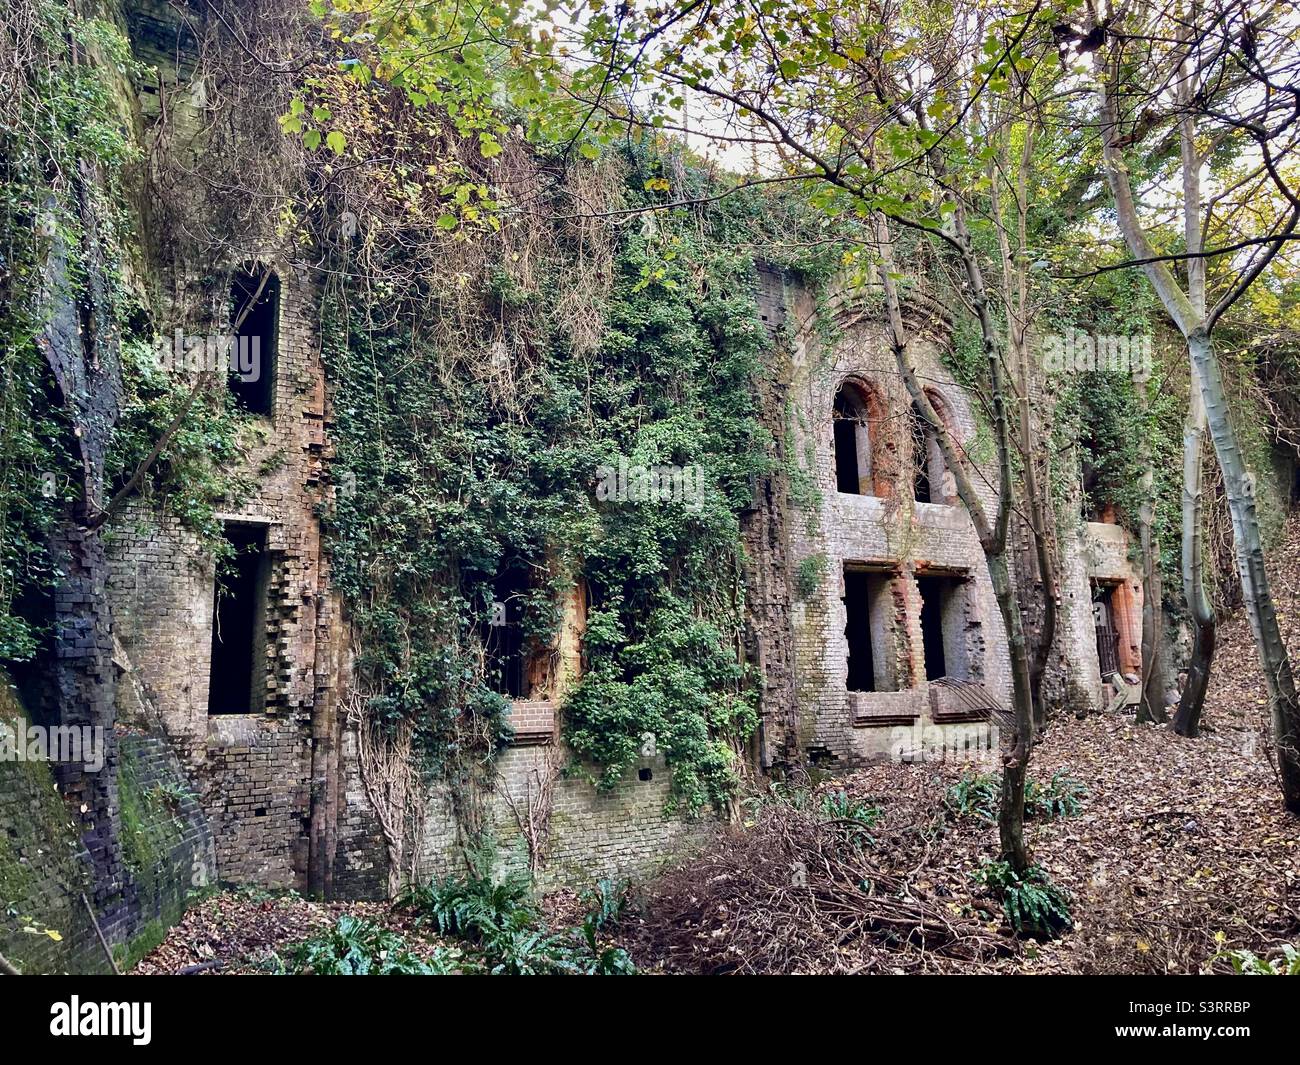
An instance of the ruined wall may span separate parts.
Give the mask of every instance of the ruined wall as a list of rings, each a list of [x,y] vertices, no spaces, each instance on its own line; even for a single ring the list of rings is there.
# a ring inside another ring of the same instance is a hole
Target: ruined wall
[[[540,801],[550,810],[536,861],[537,881],[542,888],[587,886],[602,877],[621,878],[645,875],[696,839],[708,821],[691,821],[668,811],[671,777],[661,756],[646,760],[623,779],[615,791],[599,792],[585,779],[560,775],[568,754],[549,745],[509,749],[501,757],[492,794],[485,796],[484,821],[495,848],[498,870],[527,870],[534,859],[527,830],[538,814]],[[431,798],[426,834],[418,865],[425,877],[464,871],[464,858],[459,848],[449,795],[442,789]]]
[[[888,342],[883,307],[833,294],[820,309],[809,294],[799,292],[791,303],[795,317],[790,418],[798,466],[805,481],[802,511],[791,523],[791,563],[800,592],[792,610],[797,674],[796,697],[801,746],[813,760],[841,766],[899,755],[923,729],[936,729],[925,675],[919,577],[943,575],[958,589],[944,614],[945,650],[951,672],[984,685],[993,697],[1009,707],[1011,684],[1005,633],[975,530],[947,476],[934,478],[934,502],[917,502],[912,495],[914,462],[909,415],[911,405]],[[941,413],[978,472],[975,481],[987,509],[995,508],[997,479],[991,441],[981,440],[970,400],[945,368],[939,355],[947,339],[946,318],[937,306],[914,306],[908,310],[917,336],[910,353],[919,378],[941,403]],[[844,574],[846,565],[873,570],[889,583],[873,623],[876,654],[886,656],[895,691],[849,692]],[[867,495],[837,491],[833,418],[836,393],[848,381],[872,397],[872,470]]]
[[[26,973],[95,973],[112,971],[87,905],[95,890],[95,865],[80,835],[78,813],[55,788],[51,762],[0,759],[0,951]],[[124,731],[116,737],[118,774],[115,782],[119,805],[126,901],[100,917],[100,930],[119,964],[130,963],[160,940],[163,930],[181,916],[192,890],[203,888],[215,859],[211,833],[184,772],[163,738]],[[8,679],[0,673],[0,723],[17,732],[29,722]]]
[[[273,267],[281,283],[273,409],[252,421],[240,470],[252,486],[247,497],[218,516],[225,522],[263,527],[268,555],[264,662],[258,662],[255,713],[209,714],[216,572],[212,556],[179,521],[148,499],[126,508],[110,529],[110,596],[114,610],[119,661],[131,679],[117,708],[123,719],[159,729],[168,736],[195,782],[215,840],[215,874],[221,881],[361,896],[381,894],[386,885],[388,856],[359,772],[355,734],[340,717],[339,697],[347,682],[342,653],[348,631],[329,581],[329,562],[320,519],[331,503],[328,386],[320,356],[316,283],[306,271],[250,241],[237,261],[210,264],[212,276],[189,279],[196,286],[209,285],[243,260]],[[683,822],[664,813],[669,777],[660,763],[650,782],[634,778],[615,795],[600,795],[577,778],[554,781],[549,852],[554,882],[638,867],[683,830]],[[189,159],[202,141],[207,97],[191,61],[196,42],[162,3],[129,4],[127,23],[138,55],[159,70],[139,99],[141,136],[154,147]],[[518,745],[501,755],[493,794],[482,796],[484,816],[508,861],[518,861],[520,828],[511,807],[526,808],[543,766],[554,768],[559,691],[552,700],[519,705],[515,718]],[[426,868],[452,868],[457,824],[444,797],[435,797],[427,821]],[[162,335],[227,333],[219,312],[213,321],[160,321]],[[567,625],[562,677],[574,676],[581,622]]]
[[[790,528],[792,517],[790,472],[792,442],[788,432],[791,374],[790,322],[787,313],[787,288],[792,282],[781,269],[760,264],[755,281],[759,317],[772,340],[768,364],[756,385],[762,422],[773,438],[772,472],[757,479],[750,508],[740,515],[744,548],[747,615],[747,658],[760,678],[760,728],[754,739],[755,760],[761,769],[798,761],[798,725],[795,710],[795,679]]]
[[[1098,649],[1097,625],[1093,607],[1094,591],[1099,586],[1113,590],[1115,623],[1119,637],[1118,658],[1121,673],[1141,676],[1141,655],[1143,590],[1140,566],[1132,560],[1133,539],[1123,526],[1107,522],[1080,522],[1062,553],[1061,591],[1063,604],[1060,640],[1068,652],[1066,658],[1073,682],[1088,695],[1091,710],[1104,710],[1114,695],[1114,687],[1103,679]]]
[[[264,528],[268,559],[264,651],[256,680],[262,704],[256,714],[210,715],[208,699],[213,637],[215,568],[212,558],[175,518],[159,515],[146,503],[136,503],[112,526],[110,594],[114,603],[118,637],[144,696],[199,783],[218,844],[217,866],[224,881],[304,888],[307,878],[314,713],[332,697],[334,679],[318,648],[319,630],[338,623],[316,509],[325,497],[325,390],[314,322],[314,291],[297,271],[283,269],[272,415],[254,419],[248,435],[246,467],[253,488],[246,500],[219,516],[225,521]],[[188,333],[221,330],[221,323],[176,323]]]

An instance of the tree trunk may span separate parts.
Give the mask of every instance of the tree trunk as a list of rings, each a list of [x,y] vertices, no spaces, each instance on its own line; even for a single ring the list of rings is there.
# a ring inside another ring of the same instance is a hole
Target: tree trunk
[[[1033,748],[1033,704],[1024,631],[1007,561],[1008,527],[1015,500],[1007,392],[996,324],[993,320],[981,270],[972,247],[962,203],[957,200],[955,216],[962,265],[971,289],[971,298],[980,323],[993,412],[993,426],[999,464],[999,491],[996,521],[990,522],[958,449],[915,374],[906,353],[906,336],[893,271],[892,250],[886,225],[881,220],[882,280],[896,363],[912,401],[933,430],[979,539],[1007,636],[1013,685],[1013,732],[1010,743],[1004,747],[1002,791],[998,822],[1002,857],[1018,872],[1024,872],[1032,862],[1024,838],[1024,795],[1028,764]]]
[[[1201,385],[1209,430],[1222,473],[1229,507],[1245,606],[1255,639],[1270,700],[1281,787],[1286,809],[1300,814],[1300,702],[1286,645],[1283,641],[1265,567],[1260,527],[1256,510],[1253,475],[1248,470],[1232,424],[1222,380],[1210,337],[1203,326],[1198,326],[1187,336],[1189,351]]]
[[[1030,688],[1028,659],[1020,616],[1003,551],[985,556],[998,605],[1007,630],[1012,672],[1015,728],[1009,749],[1003,754],[1003,771],[999,817],[999,833],[1002,857],[1019,872],[1025,871],[1032,862],[1024,838],[1024,805],[1027,771],[1033,743],[1032,698]]]
[[[1018,342],[1022,392],[1019,426],[1026,497],[1029,511],[1029,522],[1042,588],[1042,623],[1028,667],[1029,681],[1035,727],[1042,728],[1046,723],[1047,715],[1042,690],[1043,682],[1057,626],[1057,580],[1056,565],[1048,532],[1051,527],[1051,517],[1047,499],[1041,490],[1037,475],[1032,419],[1029,410],[1031,377],[1027,348],[1022,336]]]
[[[1145,263],[1142,267],[1165,308],[1187,340],[1193,374],[1206,410],[1207,424],[1224,482],[1234,534],[1234,546],[1246,607],[1269,694],[1281,788],[1286,809],[1300,814],[1300,704],[1287,648],[1281,635],[1264,562],[1261,533],[1255,505],[1254,482],[1238,443],[1210,335],[1209,328],[1267,263],[1270,255],[1258,256],[1246,273],[1208,316],[1195,290],[1190,297],[1181,290],[1168,266],[1157,260],[1139,220],[1138,209],[1118,140],[1118,119],[1104,56],[1100,51],[1093,58],[1102,86],[1100,97],[1100,133],[1108,180],[1113,194],[1119,226],[1130,251]],[[1198,186],[1189,167],[1184,167],[1185,186]]]
[[[1217,622],[1215,612],[1205,588],[1202,539],[1204,498],[1203,458],[1206,417],[1198,383],[1193,379],[1188,413],[1184,426],[1183,454],[1182,551],[1181,569],[1183,593],[1191,614],[1194,630],[1192,654],[1173,725],[1174,731],[1186,737],[1197,737],[1217,639]]]
[[[1142,459],[1142,500],[1139,513],[1139,536],[1143,567],[1142,654],[1142,695],[1137,714],[1138,722],[1164,722],[1167,718],[1164,707],[1165,679],[1162,640],[1163,618],[1163,593],[1159,562],[1159,550],[1154,531],[1155,504],[1153,460],[1144,433],[1144,441],[1140,448]],[[1145,381],[1135,383],[1143,416],[1148,412],[1147,386]]]

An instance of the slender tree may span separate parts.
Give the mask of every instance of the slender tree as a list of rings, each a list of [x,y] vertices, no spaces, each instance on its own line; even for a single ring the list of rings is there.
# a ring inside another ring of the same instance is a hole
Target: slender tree
[[[1184,466],[1192,472],[1202,409],[1223,478],[1243,594],[1270,699],[1281,789],[1287,808],[1300,813],[1300,702],[1288,650],[1281,634],[1265,562],[1254,484],[1233,420],[1213,341],[1216,325],[1297,235],[1300,199],[1287,167],[1300,139],[1300,112],[1294,87],[1300,70],[1296,23],[1277,4],[1255,5],[1233,0],[1211,0],[1178,13],[1138,3],[1120,5],[1106,13],[1090,5],[1088,31],[1077,38],[1095,48],[1096,118],[1108,182],[1123,240],[1186,341],[1197,399],[1190,414]],[[1178,124],[1182,149],[1182,217],[1187,246],[1165,251],[1143,211],[1134,184],[1140,121],[1149,124],[1152,110]],[[1184,515],[1184,586],[1198,619],[1208,619],[1197,558],[1199,477],[1190,476]],[[1200,140],[1235,149],[1242,165],[1202,209]],[[1239,223],[1242,218],[1255,229],[1213,249],[1204,246],[1206,232],[1233,232],[1219,220]],[[1224,291],[1207,311],[1206,262],[1222,261]],[[1198,623],[1198,683],[1212,644]],[[1184,731],[1193,730],[1200,711],[1190,703],[1180,718]],[[1260,199],[1277,204],[1271,218],[1258,222]],[[1188,263],[1185,283],[1174,270],[1177,263]]]

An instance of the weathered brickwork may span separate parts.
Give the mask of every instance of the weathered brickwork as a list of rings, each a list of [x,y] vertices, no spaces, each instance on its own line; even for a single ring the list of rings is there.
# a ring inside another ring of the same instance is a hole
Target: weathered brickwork
[[[544,889],[563,885],[585,886],[600,878],[644,875],[690,843],[706,825],[667,811],[671,779],[660,755],[631,771],[613,792],[599,792],[587,780],[574,777],[555,777],[549,803],[549,823],[536,864],[539,885]],[[494,792],[486,798],[484,814],[500,869],[528,869],[532,857],[522,825],[543,793],[547,776],[554,776],[564,761],[545,747],[515,748],[501,755]],[[428,831],[419,860],[424,876],[464,870],[447,794],[439,793],[431,802]]]
[[[745,556],[747,619],[746,652],[760,684],[760,727],[753,741],[752,758],[764,771],[799,761],[794,692],[795,677],[790,554],[791,492],[787,446],[787,424],[791,375],[786,291],[790,281],[782,270],[761,265],[757,272],[756,297],[758,314],[772,341],[767,366],[756,384],[760,418],[773,439],[774,451],[771,473],[756,479],[751,504],[740,516]]]
[[[933,479],[932,503],[913,500],[910,401],[896,368],[881,311],[846,299],[833,299],[819,312],[832,320],[822,323],[809,295],[794,292],[792,301],[799,326],[794,332],[790,422],[798,466],[807,486],[802,511],[791,522],[791,566],[803,587],[792,608],[797,676],[796,698],[801,746],[812,759],[845,765],[897,755],[899,727],[933,726],[925,677],[919,577],[944,576],[954,589],[944,616],[945,657],[950,671],[982,684],[1007,706],[1010,701],[1010,669],[1004,629],[975,530],[965,509],[956,499],[950,473]],[[976,487],[990,513],[995,508],[997,476],[990,442],[979,439],[970,400],[942,364],[939,351],[947,339],[943,315],[933,308],[911,307],[918,335],[910,354],[918,374],[976,471]],[[874,652],[885,657],[897,691],[848,691],[845,567],[869,569],[888,582],[887,616],[872,620],[884,633]],[[863,487],[876,494],[854,494],[837,491],[833,423],[836,394],[846,382],[870,398],[872,476]],[[830,341],[821,325],[832,325]]]
[[[1095,587],[1113,589],[1114,622],[1118,633],[1118,655],[1120,672],[1141,676],[1141,650],[1143,591],[1140,569],[1132,559],[1132,540],[1123,526],[1107,522],[1087,522],[1079,525],[1069,549],[1062,551],[1062,644],[1070,649],[1067,661],[1073,682],[1088,695],[1090,709],[1103,710],[1110,698],[1110,686],[1103,682],[1093,601]]]
[[[329,713],[334,687],[331,654],[335,607],[316,508],[327,495],[324,377],[314,323],[315,293],[302,276],[282,270],[272,414],[257,419],[249,439],[247,464],[255,487],[243,504],[219,516],[225,521],[264,528],[267,563],[265,630],[256,646],[266,654],[255,670],[256,715],[209,715],[209,689],[214,619],[215,568],[211,556],[173,517],[159,517],[143,503],[128,510],[112,529],[110,589],[120,645],[148,705],[201,782],[203,802],[218,841],[218,866],[222,879],[281,887],[307,886],[314,717]],[[222,323],[179,323],[187,333],[222,329]]]
[[[93,903],[98,872],[83,837],[77,809],[55,789],[54,765],[43,761],[0,760],[0,952],[28,973],[92,973],[112,971],[99,932],[117,956],[124,955],[135,938],[153,936],[180,917],[192,889],[203,887],[215,862],[212,834],[185,772],[162,737],[125,732],[113,737],[118,762],[87,775],[112,774],[123,858],[124,902],[105,911]],[[0,672],[0,721],[13,730],[25,729],[29,720],[7,678]],[[90,913],[93,904],[99,924],[98,933]]]

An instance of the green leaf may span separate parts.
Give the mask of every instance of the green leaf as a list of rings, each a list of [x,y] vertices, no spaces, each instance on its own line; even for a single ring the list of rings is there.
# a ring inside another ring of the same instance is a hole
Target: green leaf
[[[326,142],[329,148],[337,155],[341,155],[345,148],[347,143],[345,135],[337,130],[333,130],[327,135]]]

